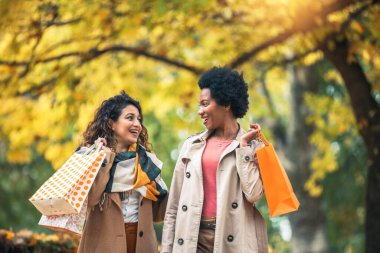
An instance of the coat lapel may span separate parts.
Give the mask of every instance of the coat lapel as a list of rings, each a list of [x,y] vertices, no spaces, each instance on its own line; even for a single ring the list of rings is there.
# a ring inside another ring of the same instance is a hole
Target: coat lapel
[[[240,137],[246,133],[239,125],[239,129],[238,133],[236,137],[231,143],[223,152],[220,158],[219,163],[220,165],[220,163],[224,157],[233,151],[237,148],[239,147],[240,143]]]

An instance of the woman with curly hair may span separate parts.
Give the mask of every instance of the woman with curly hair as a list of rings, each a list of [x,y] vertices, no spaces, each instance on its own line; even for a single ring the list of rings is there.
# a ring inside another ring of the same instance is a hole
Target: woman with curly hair
[[[236,120],[245,116],[248,109],[248,89],[242,75],[235,71],[224,67],[214,67],[203,75],[199,81],[200,92],[198,113],[207,130],[188,138],[183,145],[175,167],[165,216],[161,252],[165,253],[189,253],[218,252],[227,253],[268,252],[266,225],[261,215],[255,207],[255,202],[259,200],[263,193],[263,187],[258,168],[258,163],[254,152],[261,144],[255,139],[260,133],[260,126],[252,123],[248,132],[244,131]]]
[[[167,199],[167,188],[160,175],[162,163],[150,150],[151,146],[148,141],[148,133],[143,124],[143,117],[140,103],[135,100],[122,91],[120,94],[103,101],[83,135],[83,145],[78,152],[85,152],[87,147],[94,143],[98,144],[102,143],[107,156],[97,176],[88,196],[88,207],[87,218],[78,252],[83,253],[124,253],[157,252],[157,242],[153,222],[163,220]]]

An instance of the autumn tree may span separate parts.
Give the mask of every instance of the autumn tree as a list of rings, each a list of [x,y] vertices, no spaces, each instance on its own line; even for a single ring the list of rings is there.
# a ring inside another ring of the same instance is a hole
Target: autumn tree
[[[368,155],[368,177],[366,205],[366,252],[380,252],[380,241],[375,238],[380,234],[379,155],[379,103],[378,70],[380,66],[378,49],[379,37],[379,1],[334,0],[312,1],[291,0],[243,1],[119,1],[115,0],[103,1],[23,1],[1,1],[1,21],[0,49],[3,53],[0,57],[1,107],[1,138],[7,149],[7,161],[23,163],[30,162],[35,151],[57,168],[79,143],[80,135],[100,101],[123,89],[137,97],[143,102],[144,109],[151,117],[164,123],[172,123],[172,127],[183,135],[200,126],[195,120],[192,111],[196,103],[195,90],[198,75],[213,65],[227,65],[244,71],[250,83],[263,83],[264,92],[259,97],[251,90],[254,99],[268,105],[268,109],[256,107],[250,111],[251,115],[271,113],[271,97],[280,97],[279,91],[266,92],[266,73],[275,77],[274,69],[302,61],[307,65],[324,58],[328,60],[341,76],[348,92],[359,133],[363,138]],[[302,188],[308,191],[310,200],[323,192],[320,182],[331,171],[331,167],[311,162],[310,175]],[[320,138],[313,144],[316,148],[315,157],[324,157],[331,162],[335,158],[327,155],[332,148],[326,138]],[[281,126],[273,128],[274,140],[284,138]],[[369,71],[364,71],[363,65],[369,66]],[[318,128],[318,121],[310,123]]]

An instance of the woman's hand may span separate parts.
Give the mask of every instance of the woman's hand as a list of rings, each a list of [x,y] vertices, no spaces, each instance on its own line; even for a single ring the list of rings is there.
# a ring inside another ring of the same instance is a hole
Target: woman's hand
[[[259,124],[255,123],[256,124],[250,124],[250,128],[247,133],[242,136],[241,135],[240,142],[240,147],[244,147],[255,138],[259,136],[260,136],[261,132],[261,128]]]
[[[108,147],[107,146],[107,142],[105,138],[103,138],[99,137],[95,142],[96,147],[97,146],[101,143],[103,144],[102,149],[105,151],[111,152],[110,148]]]

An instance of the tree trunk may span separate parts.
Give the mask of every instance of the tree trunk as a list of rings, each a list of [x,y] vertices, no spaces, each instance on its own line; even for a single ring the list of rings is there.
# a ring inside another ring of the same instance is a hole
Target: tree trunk
[[[317,92],[319,76],[313,66],[310,67],[289,65],[288,71],[290,79],[291,89],[291,110],[287,135],[286,155],[289,160],[289,175],[293,184],[295,192],[301,203],[299,211],[288,216],[291,224],[293,234],[291,243],[292,253],[320,253],[327,252],[328,246],[326,236],[326,228],[325,213],[322,207],[322,196],[318,197],[311,197],[308,192],[304,190],[304,183],[308,180],[311,173],[310,168],[310,163],[313,156],[313,149],[309,140],[314,128],[306,123],[306,118],[309,114],[308,106],[305,103],[304,98],[305,92]]]
[[[350,97],[351,103],[359,129],[359,132],[365,143],[368,155],[368,173],[366,195],[366,207],[365,230],[366,235],[365,250],[366,253],[380,253],[380,156],[379,152],[380,144],[380,107],[372,95],[372,88],[363,71],[358,61],[348,61],[349,42],[345,39],[342,41],[336,41],[335,46],[332,50],[329,50],[326,44],[321,47],[326,57],[335,67],[343,78]]]

